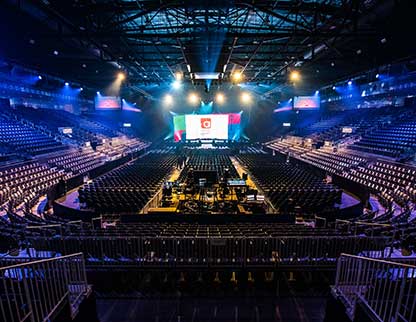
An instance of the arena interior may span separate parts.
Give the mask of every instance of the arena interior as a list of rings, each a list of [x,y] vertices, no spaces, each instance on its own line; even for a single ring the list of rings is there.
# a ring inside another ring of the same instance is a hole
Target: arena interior
[[[348,321],[416,322],[416,55],[414,3],[409,0],[212,0],[208,2],[188,0],[3,0],[0,7],[0,322],[59,322],[210,321],[339,322]]]

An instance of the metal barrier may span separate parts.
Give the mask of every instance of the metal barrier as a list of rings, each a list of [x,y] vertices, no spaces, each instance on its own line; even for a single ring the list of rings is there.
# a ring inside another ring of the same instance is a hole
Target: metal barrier
[[[0,268],[0,313],[1,321],[13,322],[17,321],[21,322],[26,321],[34,322],[51,320],[65,305],[69,304],[72,317],[74,317],[83,298],[90,292],[90,288],[87,283],[84,259],[82,252],[72,255],[42,260]]]
[[[31,240],[33,246],[37,249],[52,249],[63,254],[82,252],[88,257],[87,265],[124,265],[157,265],[161,266],[172,265],[184,265],[227,266],[290,265],[319,265],[325,263],[335,265],[335,259],[345,252],[359,254],[364,251],[378,251],[378,254],[385,249],[388,240],[384,237],[334,236],[294,236],[272,237],[223,237],[219,238],[195,237],[138,237],[116,236],[90,236],[76,237],[69,236],[61,238],[38,238]]]
[[[414,311],[416,303],[416,266],[382,260],[351,255],[346,254],[342,254],[338,261],[336,279],[333,289],[334,294],[340,298],[344,303],[347,309],[349,316],[353,319],[355,314],[357,303],[360,302],[367,310],[374,317],[380,321],[387,321],[392,322],[400,321],[407,322],[414,321],[416,315]]]

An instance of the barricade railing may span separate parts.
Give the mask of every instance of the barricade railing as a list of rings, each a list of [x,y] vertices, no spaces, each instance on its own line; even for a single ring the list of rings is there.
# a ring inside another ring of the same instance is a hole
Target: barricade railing
[[[377,256],[386,248],[388,239],[384,237],[338,236],[293,236],[271,237],[147,237],[122,236],[69,236],[62,238],[36,238],[31,241],[33,246],[37,249],[52,249],[63,254],[68,254],[76,252],[83,252],[88,259],[87,264],[92,265],[119,264],[128,264],[145,265],[158,262],[162,267],[171,261],[175,263],[199,263],[212,266],[227,263],[234,266],[267,265],[283,264],[288,265],[318,265],[324,262],[335,264],[335,260],[344,252],[359,254],[364,251],[379,252]]]
[[[379,259],[342,254],[338,260],[336,278],[335,284],[332,289],[335,295],[340,298],[346,307],[348,315],[353,319],[356,311],[357,303],[365,306],[367,312],[380,321],[398,322],[399,321],[407,322],[414,321],[416,316],[414,311],[416,303],[416,266]]]
[[[0,321],[17,322],[29,321],[33,322],[48,321],[58,314],[63,307],[69,304],[72,316],[75,316],[81,300],[91,291],[87,283],[84,258],[82,253],[78,253],[71,255],[29,262],[0,268]]]

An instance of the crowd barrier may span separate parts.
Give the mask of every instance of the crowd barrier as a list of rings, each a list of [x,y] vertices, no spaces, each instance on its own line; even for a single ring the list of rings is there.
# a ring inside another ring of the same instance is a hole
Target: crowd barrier
[[[335,285],[333,287],[333,293],[344,303],[348,315],[354,319],[358,303],[362,305],[367,313],[375,320],[380,321],[400,321],[407,322],[414,321],[416,316],[415,312],[416,298],[416,266],[397,262],[385,261],[385,260],[342,254],[338,260]]]
[[[0,321],[15,322],[31,321],[32,322],[49,321],[60,312],[62,308],[69,304],[71,316],[75,316],[80,303],[84,297],[89,294],[90,289],[87,283],[84,258],[82,253],[65,256],[40,260],[0,268]]]

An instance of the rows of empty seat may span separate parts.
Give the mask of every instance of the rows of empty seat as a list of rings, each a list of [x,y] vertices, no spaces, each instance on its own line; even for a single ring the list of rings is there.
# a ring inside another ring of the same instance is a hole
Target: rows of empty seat
[[[52,137],[30,126],[19,121],[0,116],[0,142],[12,147],[17,150],[34,155],[36,155],[54,152],[66,149],[66,147]]]
[[[79,191],[79,199],[85,208],[92,209],[100,213],[132,213],[140,211],[161,186],[164,180],[171,172],[176,162],[176,157],[172,155],[161,155],[152,153],[147,155],[121,167],[113,170],[85,185]]]
[[[23,202],[27,203],[31,203],[39,196],[46,193],[51,186],[58,183],[60,179],[66,178],[66,174],[64,172],[54,168],[51,168],[46,165],[42,165],[36,162],[30,162],[4,169],[0,169],[0,205],[8,201],[10,209]]]
[[[87,172],[103,164],[104,159],[101,153],[96,152],[91,149],[84,149],[80,151],[72,151],[50,159],[48,159],[48,164],[52,167],[56,167],[60,169],[63,169],[71,175],[75,175]]]
[[[253,155],[242,155],[238,156],[238,160],[247,167],[261,188],[268,196],[270,200],[277,209],[284,211],[291,211],[298,209],[306,213],[322,211],[326,209],[333,209],[336,203],[340,203],[341,195],[341,191],[332,185],[324,182],[324,178],[318,176],[301,167],[286,162],[285,158],[281,156],[261,155],[255,154]]]

